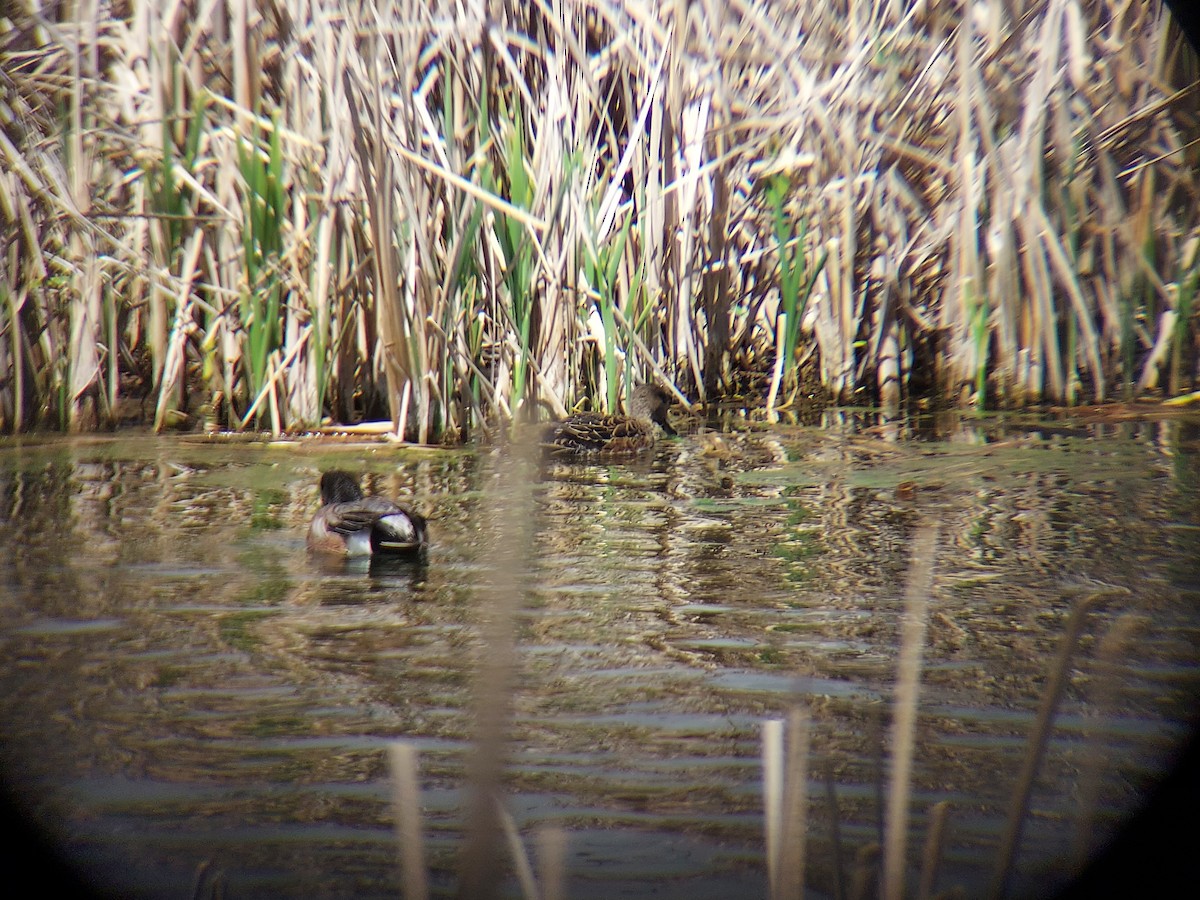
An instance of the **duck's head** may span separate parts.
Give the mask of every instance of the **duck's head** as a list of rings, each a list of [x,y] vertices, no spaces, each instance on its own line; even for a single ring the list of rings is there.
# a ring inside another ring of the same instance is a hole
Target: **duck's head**
[[[321,498],[324,505],[361,500],[364,495],[356,478],[347,472],[340,470],[329,470],[322,474],[319,483]]]
[[[638,386],[633,392],[630,407],[631,414],[635,418],[648,420],[661,426],[664,432],[670,435],[678,434],[668,422],[667,411],[671,401],[671,395],[666,389],[654,384],[647,383]]]

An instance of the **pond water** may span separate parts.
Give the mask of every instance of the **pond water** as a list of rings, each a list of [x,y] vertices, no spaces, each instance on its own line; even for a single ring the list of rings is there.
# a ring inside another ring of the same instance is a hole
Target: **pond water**
[[[545,464],[527,484],[505,452],[401,448],[381,443],[318,441],[225,443],[185,437],[8,438],[0,441],[0,773],[22,812],[94,883],[125,897],[368,897],[400,894],[386,747],[401,738],[418,747],[430,881],[436,895],[452,895],[463,838],[475,676],[499,579],[518,591],[503,797],[527,846],[544,825],[566,830],[567,897],[765,897],[761,725],[801,704],[812,717],[806,880],[814,896],[847,896],[880,838],[887,777],[889,719],[913,537],[925,522],[938,525],[921,679],[908,848],[914,885],[931,807],[948,801],[938,886],[977,895],[986,888],[1043,692],[1072,609],[1094,595],[1032,795],[1011,885],[1015,897],[1053,890],[1139,806],[1185,739],[1200,685],[1200,421],[1178,418],[1126,420],[937,419],[889,432],[836,412],[819,428],[784,427],[720,434],[697,428],[635,460]],[[303,542],[320,472],[334,466],[362,474],[369,490],[411,500],[429,519],[431,545],[425,564],[335,565],[308,557]],[[507,867],[505,892],[521,895]]]

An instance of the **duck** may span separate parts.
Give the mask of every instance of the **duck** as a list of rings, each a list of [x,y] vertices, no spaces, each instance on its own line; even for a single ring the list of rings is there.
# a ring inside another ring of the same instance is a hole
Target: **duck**
[[[543,449],[550,455],[585,454],[632,454],[651,448],[656,442],[656,424],[668,435],[677,435],[667,420],[667,410],[672,396],[663,388],[649,383],[638,386],[632,393],[629,416],[584,412],[574,414],[549,426],[542,440]]]
[[[427,547],[426,519],[413,510],[382,496],[365,496],[356,477],[347,472],[335,469],[324,472],[319,482],[322,505],[313,518],[306,538],[309,550],[341,554],[352,557],[367,557],[379,555],[419,553]]]

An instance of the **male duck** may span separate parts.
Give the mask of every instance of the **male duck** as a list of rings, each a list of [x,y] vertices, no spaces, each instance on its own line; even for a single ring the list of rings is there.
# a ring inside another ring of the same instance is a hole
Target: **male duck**
[[[586,453],[623,454],[633,453],[653,447],[656,438],[655,425],[661,426],[665,433],[675,436],[676,432],[669,423],[666,415],[671,395],[658,385],[642,384],[633,391],[629,416],[603,414],[592,412],[577,413],[549,427],[543,440],[543,445],[547,453],[554,455]]]
[[[415,553],[426,547],[426,520],[413,510],[380,496],[364,496],[356,478],[345,471],[329,470],[320,477],[321,507],[312,520],[307,537],[307,545],[310,550],[330,552],[357,557],[381,554]]]

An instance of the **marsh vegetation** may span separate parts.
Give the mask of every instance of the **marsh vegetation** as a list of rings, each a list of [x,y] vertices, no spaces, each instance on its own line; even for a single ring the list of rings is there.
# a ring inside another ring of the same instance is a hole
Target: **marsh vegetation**
[[[956,4],[752,2],[729,5],[596,0],[558,3],[182,3],[8,4],[0,18],[0,430],[100,427],[113,422],[277,431],[384,418],[416,442],[469,439],[510,420],[583,406],[611,412],[636,381],[668,383],[692,404],[742,396],[769,418],[827,400],[896,408],[905,400],[994,408],[1184,393],[1196,390],[1200,255],[1196,59],[1161,4],[1037,2]]]

